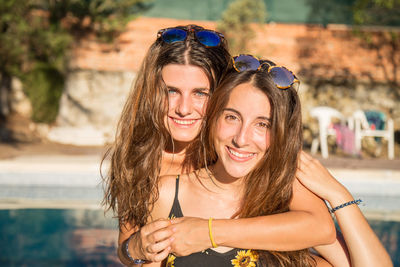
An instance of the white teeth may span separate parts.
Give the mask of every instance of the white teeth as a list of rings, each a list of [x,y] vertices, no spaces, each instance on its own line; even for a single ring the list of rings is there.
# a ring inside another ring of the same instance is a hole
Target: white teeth
[[[196,120],[182,120],[174,119],[173,117],[173,121],[177,123],[177,124],[188,125],[192,124],[196,122]]]
[[[242,154],[232,150],[229,148],[228,147],[229,152],[234,155],[241,158],[247,158],[252,156],[256,153],[250,153]]]

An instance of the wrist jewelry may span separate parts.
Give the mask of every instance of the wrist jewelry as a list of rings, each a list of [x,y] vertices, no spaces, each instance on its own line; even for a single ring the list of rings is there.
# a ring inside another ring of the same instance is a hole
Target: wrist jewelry
[[[331,209],[330,212],[333,213],[339,209],[340,209],[353,204],[359,205],[362,201],[361,199],[357,199],[359,200],[354,200],[347,202],[335,207],[336,208]]]
[[[213,218],[210,217],[208,222],[209,234],[210,240],[213,248],[217,248],[219,246],[215,243],[212,233],[212,222]]]
[[[141,259],[135,259],[130,255],[128,245],[129,247],[129,243],[132,238],[136,233],[133,233],[127,240],[125,244],[125,253],[127,257],[131,260],[133,264],[137,265],[146,263],[146,261]]]

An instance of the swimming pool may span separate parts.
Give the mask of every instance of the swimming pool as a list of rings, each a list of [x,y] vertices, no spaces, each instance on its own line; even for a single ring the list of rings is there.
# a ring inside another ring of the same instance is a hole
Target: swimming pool
[[[119,262],[116,252],[118,231],[117,230],[117,221],[109,217],[104,218],[104,214],[102,210],[57,209],[16,209],[12,210],[0,210],[0,266],[122,266]]]
[[[104,216],[103,210],[93,209],[9,209],[0,211],[0,266],[121,266],[116,253],[118,232],[117,227],[117,220],[108,215]],[[400,266],[400,221],[369,220],[371,225],[390,254],[395,266]]]

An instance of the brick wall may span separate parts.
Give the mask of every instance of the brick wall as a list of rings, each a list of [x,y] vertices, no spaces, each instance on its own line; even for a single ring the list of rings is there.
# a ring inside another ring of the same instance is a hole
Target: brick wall
[[[257,35],[250,43],[247,52],[264,58],[268,58],[280,64],[287,66],[301,76],[328,77],[343,76],[358,79],[367,79],[377,81],[383,81],[400,77],[400,70],[392,70],[393,62],[400,63],[400,52],[395,57],[389,54],[390,50],[382,45],[378,50],[368,49],[360,39],[355,37],[351,30],[344,26],[336,25],[325,28],[321,26],[288,24],[265,24],[263,25],[253,25]],[[71,69],[87,69],[107,71],[137,71],[148,48],[155,39],[157,31],[162,28],[195,23],[214,30],[217,23],[209,21],[194,21],[160,18],[151,18],[141,17],[127,24],[127,31],[120,36],[115,44],[100,44],[90,39],[84,40],[73,49],[71,64]]]

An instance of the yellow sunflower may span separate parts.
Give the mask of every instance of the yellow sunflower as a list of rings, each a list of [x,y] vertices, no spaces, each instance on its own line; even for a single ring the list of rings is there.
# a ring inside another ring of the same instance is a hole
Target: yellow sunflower
[[[176,257],[172,254],[169,254],[166,265],[166,267],[174,267],[174,261]]]
[[[254,252],[250,250],[242,250],[238,251],[236,256],[235,259],[232,259],[231,262],[233,266],[238,267],[256,267],[256,263],[258,259],[258,255]]]

